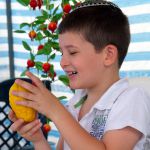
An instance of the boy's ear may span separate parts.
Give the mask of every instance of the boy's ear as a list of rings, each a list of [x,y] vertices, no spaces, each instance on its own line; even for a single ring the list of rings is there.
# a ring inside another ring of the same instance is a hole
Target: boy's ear
[[[113,64],[118,62],[118,52],[117,47],[111,44],[107,45],[104,49],[104,54],[105,52],[104,58],[105,56],[104,60],[104,64],[105,66],[109,66]]]

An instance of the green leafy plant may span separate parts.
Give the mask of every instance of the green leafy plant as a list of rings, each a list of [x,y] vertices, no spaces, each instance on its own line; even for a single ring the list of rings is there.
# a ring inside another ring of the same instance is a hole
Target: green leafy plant
[[[56,53],[60,51],[58,41],[58,32],[57,27],[60,21],[73,9],[78,5],[79,1],[73,0],[67,0],[57,1],[56,5],[56,1],[52,0],[17,0],[20,4],[24,6],[29,8],[29,11],[38,11],[39,16],[35,16],[34,20],[31,22],[24,22],[20,24],[20,28],[13,32],[20,33],[18,34],[26,33],[31,40],[30,44],[26,40],[22,41],[22,44],[25,50],[27,50],[30,54],[28,59],[27,62],[25,70],[22,72],[21,76],[25,75],[26,70],[35,70],[38,76],[48,79],[53,82],[57,76],[53,62],[56,56]],[[65,85],[69,85],[69,81],[67,77],[64,75],[58,75],[58,80],[62,81]],[[45,57],[42,61],[40,56]],[[36,45],[36,50],[35,47],[35,46],[32,45]]]
[[[22,44],[25,50],[29,53],[29,57],[27,60],[26,67],[22,73],[21,72],[21,76],[25,76],[25,73],[28,69],[32,72],[37,74],[40,78],[45,79],[51,82],[58,80],[62,81],[67,87],[69,85],[69,81],[66,75],[57,75],[55,70],[55,66],[53,65],[53,61],[60,50],[58,42],[58,32],[57,27],[60,21],[73,9],[81,2],[74,0],[64,0],[60,1],[48,0],[17,0],[20,4],[24,6],[29,8],[29,11],[34,11],[38,12],[39,15],[34,18],[32,22],[25,22],[21,23],[19,29],[13,32],[20,34],[27,34],[29,38],[28,42],[24,40],[23,39]],[[43,126],[44,131],[49,132],[47,131],[51,131],[49,126],[47,127]],[[60,100],[67,98],[65,96],[61,96],[57,98]],[[51,120],[47,119],[47,123],[48,125]]]

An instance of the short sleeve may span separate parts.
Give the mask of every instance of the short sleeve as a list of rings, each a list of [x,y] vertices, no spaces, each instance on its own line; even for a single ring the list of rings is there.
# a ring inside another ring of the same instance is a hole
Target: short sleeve
[[[145,135],[149,132],[150,128],[150,116],[149,118],[150,112],[150,98],[148,94],[142,89],[138,88],[129,88],[129,89],[125,91],[122,95],[120,95],[118,99],[113,106],[109,115],[107,121],[105,128],[105,132],[109,130],[121,129],[126,127],[129,126],[136,129]]]

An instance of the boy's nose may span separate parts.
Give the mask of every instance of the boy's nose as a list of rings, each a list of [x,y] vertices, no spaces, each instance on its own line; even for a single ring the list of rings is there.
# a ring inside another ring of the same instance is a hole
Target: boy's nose
[[[69,60],[65,57],[63,55],[60,61],[60,64],[63,69],[67,66],[69,65]]]

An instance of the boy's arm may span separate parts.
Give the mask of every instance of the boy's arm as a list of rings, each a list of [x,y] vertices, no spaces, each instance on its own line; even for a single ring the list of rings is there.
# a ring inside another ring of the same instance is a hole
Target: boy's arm
[[[133,150],[133,149],[135,145],[140,139],[142,137],[142,133],[135,129],[131,127],[126,127],[122,129],[114,130],[106,132],[103,138],[103,141],[107,147],[108,150]]]
[[[129,127],[124,128],[119,130],[114,130],[106,132],[106,133],[104,136],[103,140],[98,140],[87,133],[87,131],[81,127],[77,121],[72,117],[70,113],[66,111],[66,110],[61,104],[56,102],[57,104],[52,108],[51,108],[51,118],[52,118],[64,139],[68,144],[72,150],[77,150],[75,149],[82,150],[84,149],[89,150],[115,150],[131,150],[142,136],[142,133],[133,128]],[[53,113],[54,116],[52,116]],[[58,108],[53,108],[56,107]]]
[[[52,150],[48,142],[44,137],[42,141],[41,139],[41,141],[36,143],[36,142],[33,143],[35,150]]]

